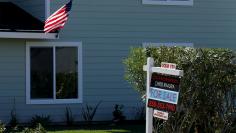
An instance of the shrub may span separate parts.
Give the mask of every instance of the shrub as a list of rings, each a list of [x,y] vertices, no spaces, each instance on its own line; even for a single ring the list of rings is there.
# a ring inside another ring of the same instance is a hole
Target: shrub
[[[13,129],[11,130],[17,130],[19,122],[18,118],[17,117],[15,103],[15,97],[13,100],[13,108],[11,110],[10,117],[11,115],[10,120],[8,124],[10,127],[11,128]]]
[[[66,107],[65,116],[66,120],[66,124],[69,125],[73,125],[74,121],[74,118],[71,110],[70,107]]]
[[[195,130],[198,132],[213,132],[217,131],[224,132],[230,132],[232,125],[232,120],[231,120],[234,101],[233,91],[235,90],[236,80],[236,66],[234,63],[236,59],[234,52],[228,49],[211,49],[207,48],[203,49],[199,48],[177,47],[163,47],[156,48],[133,48],[128,56],[124,61],[126,68],[125,77],[128,82],[142,95],[146,93],[146,88],[145,84],[146,78],[146,72],[143,71],[143,65],[145,65],[147,57],[153,57],[155,66],[160,66],[161,62],[177,63],[177,69],[181,69],[184,70],[184,77],[181,78],[180,90],[180,94],[176,113],[169,113],[169,120],[165,122],[157,120],[159,132],[185,132],[187,133]]]
[[[9,124],[10,127],[13,128],[17,128],[18,124],[18,118],[17,118],[15,109],[12,109],[11,112],[11,118]]]
[[[25,128],[23,131],[23,133],[47,133],[47,132],[40,123],[38,124],[37,124],[36,128]]]
[[[118,123],[120,123],[124,121],[125,120],[125,116],[123,114],[123,107],[125,106],[116,104],[114,107],[113,114],[113,122]]]
[[[0,121],[0,133],[4,133],[4,132],[6,129],[4,124]]]
[[[38,116],[40,115],[36,115],[32,117],[31,122],[32,126],[35,127],[39,124],[43,126],[44,127],[49,126],[51,122],[51,119],[49,115],[44,115]]]
[[[95,107],[91,106],[87,104],[84,106],[86,107],[82,107],[82,113],[83,119],[87,122],[88,122],[89,125],[92,121],[95,115],[99,105],[101,104],[101,101],[97,103]]]

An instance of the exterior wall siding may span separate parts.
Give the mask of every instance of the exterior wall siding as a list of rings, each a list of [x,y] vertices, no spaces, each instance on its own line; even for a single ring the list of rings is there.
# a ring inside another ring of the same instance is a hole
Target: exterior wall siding
[[[13,103],[14,96],[16,101],[16,111],[21,121],[26,121],[36,114],[49,114],[56,121],[63,121],[66,106],[71,107],[72,111],[75,115],[76,120],[82,120],[81,111],[82,106],[86,104],[93,105],[97,103],[101,100],[102,102],[95,116],[95,120],[111,120],[113,108],[115,104],[124,104],[124,114],[131,120],[135,113],[134,108],[140,105],[140,96],[130,86],[124,79],[124,66],[121,61],[128,55],[130,47],[141,47],[144,42],[164,43],[168,42],[185,43],[193,43],[195,47],[220,47],[235,48],[236,36],[236,7],[235,9],[236,1],[232,0],[194,0],[194,6],[174,6],[152,5],[142,5],[142,0],[75,0],[73,4],[71,15],[64,29],[60,33],[60,39],[55,41],[82,41],[83,47],[83,104],[51,105],[26,105],[25,98],[25,45],[27,40],[16,40],[0,39],[0,103],[1,107],[0,112],[0,119],[7,121],[10,119],[10,112],[13,107]],[[67,2],[66,0],[51,0],[51,13],[52,13]],[[24,9],[31,7],[31,5],[42,5],[36,1],[32,2],[25,0]],[[33,9],[39,11],[40,6],[32,6]],[[14,0],[20,3],[21,0]]]
[[[188,43],[193,43],[195,47],[224,47],[235,48],[234,43],[236,40],[236,35],[232,34],[236,31],[236,21],[235,16],[236,8],[232,7],[236,4],[233,0],[227,0],[223,2],[219,0],[214,1],[210,0],[194,0],[194,6],[173,6],[151,5],[143,5],[141,0],[82,0],[78,1],[74,1],[70,18],[64,29],[60,32],[60,40],[71,40],[75,41],[78,40],[83,42],[84,80],[84,103],[93,103],[100,100],[111,103],[109,110],[102,110],[106,115],[112,112],[112,106],[117,103],[123,104],[129,109],[137,105],[139,98],[137,94],[127,83],[124,79],[124,68],[122,61],[128,54],[130,47],[142,46],[142,42],[175,42],[179,43],[183,42]],[[53,12],[68,1],[65,0],[51,0],[51,11]],[[125,114],[127,115],[132,114],[132,112]],[[125,104],[130,102],[130,105]]]
[[[69,39],[70,38],[97,38],[103,40],[111,41],[113,43],[120,43],[115,40],[125,40],[126,43],[130,43],[127,40],[140,43],[145,42],[188,42],[193,43],[197,47],[234,47],[236,26],[235,24],[236,8],[233,8],[236,2],[232,0],[221,1],[219,0],[194,0],[194,6],[174,6],[152,5],[142,5],[142,0],[102,0],[98,1],[92,0],[82,0],[78,1],[74,1],[73,13],[72,13],[68,24],[61,34],[61,38]],[[65,0],[52,0],[53,11],[65,2]],[[109,44],[113,46],[116,44]]]

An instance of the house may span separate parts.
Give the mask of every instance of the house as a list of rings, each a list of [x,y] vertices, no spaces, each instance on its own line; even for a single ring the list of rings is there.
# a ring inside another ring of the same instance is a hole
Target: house
[[[140,104],[140,97],[124,79],[124,66],[121,61],[128,55],[130,47],[141,47],[145,45],[158,45],[162,44],[171,45],[184,45],[198,47],[220,47],[235,48],[236,36],[236,13],[235,2],[231,0],[220,1],[204,0],[74,0],[70,17],[64,29],[60,31],[59,35],[52,33],[47,34],[43,33],[43,22],[49,15],[69,1],[67,0],[0,0],[0,92],[0,120],[8,122],[10,118],[10,112],[15,107],[17,116],[21,122],[27,122],[35,115],[50,115],[54,122],[60,122],[65,120],[65,108],[70,107],[77,121],[82,121],[81,112],[82,105],[95,105],[102,100],[94,120],[99,121],[112,120],[112,112],[115,104],[120,104],[124,105],[124,115],[129,119],[133,119],[135,115],[135,110]]]

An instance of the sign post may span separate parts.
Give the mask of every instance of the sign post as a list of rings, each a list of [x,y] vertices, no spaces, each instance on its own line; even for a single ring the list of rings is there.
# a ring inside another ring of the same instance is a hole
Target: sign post
[[[179,95],[179,91],[180,77],[183,76],[183,70],[176,70],[176,64],[163,62],[162,64],[161,62],[161,67],[154,67],[154,62],[153,58],[149,57],[148,57],[147,61],[147,65],[144,65],[143,68],[144,71],[147,71],[146,94],[146,133],[152,133],[153,129],[153,117],[156,117],[164,120],[168,120],[168,112],[175,112],[176,110],[176,106],[178,102]]]
[[[146,72],[147,70],[147,74],[146,89],[147,87],[146,94],[146,99],[147,99],[148,94],[149,96],[150,84],[152,73],[152,67],[154,66],[154,62],[153,58],[149,57],[148,56],[147,63],[147,67]],[[153,131],[153,110],[152,108],[146,108],[146,129],[146,133],[152,133]],[[148,103],[148,100],[146,100],[146,107],[147,107]]]

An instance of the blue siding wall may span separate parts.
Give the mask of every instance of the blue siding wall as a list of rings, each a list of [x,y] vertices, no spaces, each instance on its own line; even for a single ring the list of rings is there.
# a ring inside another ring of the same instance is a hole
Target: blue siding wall
[[[17,115],[20,122],[29,122],[32,116],[36,115],[50,115],[53,121],[61,122],[66,120],[64,115],[66,107],[70,107],[73,113],[76,120],[83,121],[81,113],[82,104],[70,104],[48,105],[26,105],[25,82],[25,47],[26,41],[17,39],[1,39],[0,42],[0,97],[0,103],[1,107],[0,112],[0,119],[4,122],[9,122],[11,110],[15,107]],[[114,59],[111,57],[103,57],[104,55],[99,57],[93,61],[90,60],[84,61],[86,69],[84,69],[88,72],[84,72],[84,103],[91,105],[96,105],[101,99],[102,103],[99,107],[95,120],[112,120],[112,112],[114,104],[124,104],[126,108],[125,112],[128,118],[133,118],[128,115],[134,111],[134,107],[138,105],[137,103],[138,99],[137,94],[129,87],[127,83],[123,81],[123,68],[121,64],[121,59],[115,57]],[[106,60],[110,60],[111,64],[103,67],[101,65]],[[104,69],[108,69],[105,73]],[[15,106],[13,105],[15,100]]]
[[[0,68],[1,66],[0,73],[0,103],[1,107],[0,112],[0,119],[6,121],[10,119],[9,115],[14,103],[14,96],[17,101],[16,100],[16,104],[21,103],[22,105],[22,100],[19,100],[19,97],[23,98],[25,92],[23,90],[25,85],[24,78],[24,68],[25,70],[24,63],[24,58],[25,58],[23,41],[18,41],[20,40],[14,41],[5,40],[5,39],[0,41]]]
[[[0,112],[0,120],[3,120],[3,122],[9,122],[11,110],[15,107],[17,116],[20,122],[29,122],[32,116],[36,114],[41,115],[50,115],[54,121],[65,121],[64,115],[65,107],[69,105],[26,105],[25,84],[25,40],[11,40],[5,39],[0,41],[0,69],[0,103],[1,107]],[[71,110],[78,110],[79,107],[71,105]],[[80,118],[80,113],[76,113],[74,117],[76,118]],[[15,100],[15,106],[13,105]]]
[[[60,34],[60,40],[71,40],[76,41],[78,40],[83,42],[83,49],[84,53],[83,57],[84,63],[84,98],[86,103],[94,102],[98,100],[102,100],[109,106],[108,110],[103,110],[105,114],[109,114],[112,110],[112,106],[117,103],[124,104],[129,111],[131,107],[137,105],[139,97],[129,86],[123,77],[124,73],[124,66],[122,65],[122,61],[128,54],[130,47],[141,46],[143,42],[177,42],[193,43],[195,47],[224,47],[235,48],[234,43],[236,40],[236,35],[234,34],[236,30],[236,14],[235,1],[229,0],[224,1],[218,0],[194,0],[194,6],[171,6],[149,5],[142,5],[142,0],[80,0],[78,1],[74,1],[71,15],[67,24]],[[54,11],[67,2],[67,0],[51,0],[51,11]]]
[[[81,38],[79,39],[88,38],[107,40],[103,42],[111,41],[111,45],[117,47],[114,43],[118,43],[124,39],[126,43],[143,42],[189,42],[193,43],[198,47],[234,47],[236,27],[236,13],[235,15],[236,10],[235,6],[236,2],[232,0],[194,0],[194,6],[173,6],[151,5],[142,5],[140,0],[98,0],[100,1],[92,0],[80,0],[78,1],[74,1],[74,5],[73,12],[65,30],[62,32],[61,37],[66,39],[73,38]],[[52,0],[53,11],[65,2],[65,0]]]
[[[140,106],[140,97],[129,85],[124,79],[124,67],[121,61],[127,56],[130,46],[140,46],[140,41],[128,37],[122,37],[118,31],[116,34],[116,30],[122,30],[120,25],[119,29],[115,24],[114,24],[116,20],[108,20],[114,15],[99,11],[105,7],[111,9],[103,0],[101,3],[106,4],[101,7],[97,8],[96,5],[100,6],[99,2],[93,1],[74,1],[70,18],[65,28],[61,31],[60,36],[60,41],[82,41],[83,45],[83,82],[84,104],[92,104],[96,103],[101,100],[102,103],[95,117],[96,120],[112,120],[112,112],[115,104],[120,104],[124,105],[124,112],[128,119],[133,119],[135,112],[134,108]],[[51,3],[51,11],[53,12],[59,8],[67,2],[67,1],[52,0]],[[119,7],[121,6],[114,1],[110,2]],[[92,12],[89,10],[95,10]],[[82,104],[76,106],[82,106]],[[79,109],[78,112],[82,112]]]

